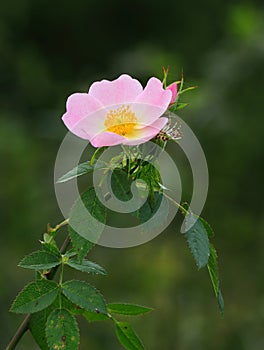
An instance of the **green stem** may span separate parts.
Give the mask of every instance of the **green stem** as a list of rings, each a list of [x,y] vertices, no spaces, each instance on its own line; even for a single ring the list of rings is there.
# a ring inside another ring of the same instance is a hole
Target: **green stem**
[[[163,192],[163,195],[168,199],[180,209],[183,215],[186,215],[190,214],[189,211],[185,209],[182,205],[177,202],[172,198],[170,196]]]
[[[30,314],[28,314],[24,319],[14,335],[6,348],[6,350],[14,350],[21,339],[25,333],[28,329],[29,328]],[[60,251],[63,255],[65,253],[68,247],[70,242],[70,238],[68,234],[60,249]],[[48,274],[46,276],[49,280],[53,279],[57,271],[58,267],[54,267],[54,268],[50,270]],[[56,230],[68,224],[69,220],[67,219],[61,223],[56,226]]]
[[[96,159],[97,154],[101,151],[102,147],[98,147],[100,148],[97,148],[91,158],[90,163],[91,167],[93,165]]]

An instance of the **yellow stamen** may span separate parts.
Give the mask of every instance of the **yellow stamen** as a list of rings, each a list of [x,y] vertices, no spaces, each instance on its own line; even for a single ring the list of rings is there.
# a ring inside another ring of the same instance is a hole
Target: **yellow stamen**
[[[122,106],[114,110],[110,110],[107,115],[104,124],[107,129],[107,131],[112,132],[118,134],[122,136],[125,136],[130,133],[137,123],[137,119],[134,113],[131,111],[130,106],[126,106],[122,105]]]

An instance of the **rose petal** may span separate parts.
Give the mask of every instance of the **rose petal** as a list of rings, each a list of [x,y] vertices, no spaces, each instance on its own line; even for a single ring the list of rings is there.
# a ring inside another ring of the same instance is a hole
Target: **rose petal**
[[[98,100],[91,96],[86,93],[75,93],[70,96],[67,100],[66,106],[67,112],[63,115],[62,119],[67,128],[72,132],[78,136],[82,138],[87,139],[87,134],[89,133],[89,129],[92,129],[93,125],[96,125],[96,127],[100,127],[101,121],[101,117],[106,113],[103,108],[102,104]]]
[[[149,80],[145,88],[141,94],[136,98],[135,102],[139,102],[152,105],[161,107],[162,108],[167,109],[168,106],[171,99],[171,91],[169,90],[164,90],[162,82],[158,79],[153,77],[153,78],[149,79]]]
[[[160,117],[163,115],[167,108],[163,109],[165,108],[159,106],[141,103],[133,103],[131,104],[130,105],[131,109],[135,114],[136,117],[138,121],[138,125],[135,127],[140,129],[152,124]]]
[[[146,125],[151,124],[166,111],[168,107],[171,100],[172,92],[169,90],[164,90],[162,82],[156,78],[151,78],[148,82],[144,90],[136,99],[133,108],[141,122]]]
[[[172,84],[168,86],[166,90],[170,90],[172,92],[172,96],[171,99],[170,104],[172,104],[176,101],[177,95],[177,83],[175,82],[173,83]]]
[[[124,144],[126,138],[117,134],[110,132],[102,132],[98,134],[93,136],[90,140],[91,144],[95,147],[112,146],[120,144]]]
[[[134,79],[128,75],[124,74],[117,79],[113,81],[103,80],[99,82],[96,82],[92,84],[89,90],[89,94],[99,100],[104,106],[108,106],[121,103],[124,104],[134,101],[137,96],[143,91],[142,85],[135,79]]]
[[[168,118],[164,117],[161,117],[152,124],[142,129],[136,130],[133,134],[133,138],[127,139],[127,141],[123,144],[130,145],[137,145],[148,141],[155,137],[166,124],[168,122]]]

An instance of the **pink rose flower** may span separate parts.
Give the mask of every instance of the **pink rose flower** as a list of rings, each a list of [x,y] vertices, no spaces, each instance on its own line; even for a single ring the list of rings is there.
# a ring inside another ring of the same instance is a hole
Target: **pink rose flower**
[[[112,81],[103,80],[92,84],[88,93],[75,93],[69,96],[66,105],[66,113],[63,115],[62,119],[68,129],[78,137],[89,140],[94,147],[111,146],[119,144],[132,145],[137,145],[146,142],[156,136],[159,132],[166,124],[168,119],[162,116],[171,102],[173,92],[169,88],[165,91],[161,81],[154,77],[150,79],[144,89],[138,80],[124,74],[117,79]]]
[[[170,90],[172,94],[171,100],[170,103],[171,104],[175,103],[177,96],[177,83],[175,82],[173,83],[167,87],[167,90]]]

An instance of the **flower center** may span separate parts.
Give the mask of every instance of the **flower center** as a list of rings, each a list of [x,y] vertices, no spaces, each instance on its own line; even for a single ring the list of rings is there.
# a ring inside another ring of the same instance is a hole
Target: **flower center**
[[[130,106],[126,106],[122,105],[122,106],[114,110],[110,110],[107,115],[104,124],[107,129],[107,131],[115,133],[124,136],[131,132],[131,131],[135,126],[137,123],[137,119],[134,113],[131,111]]]

